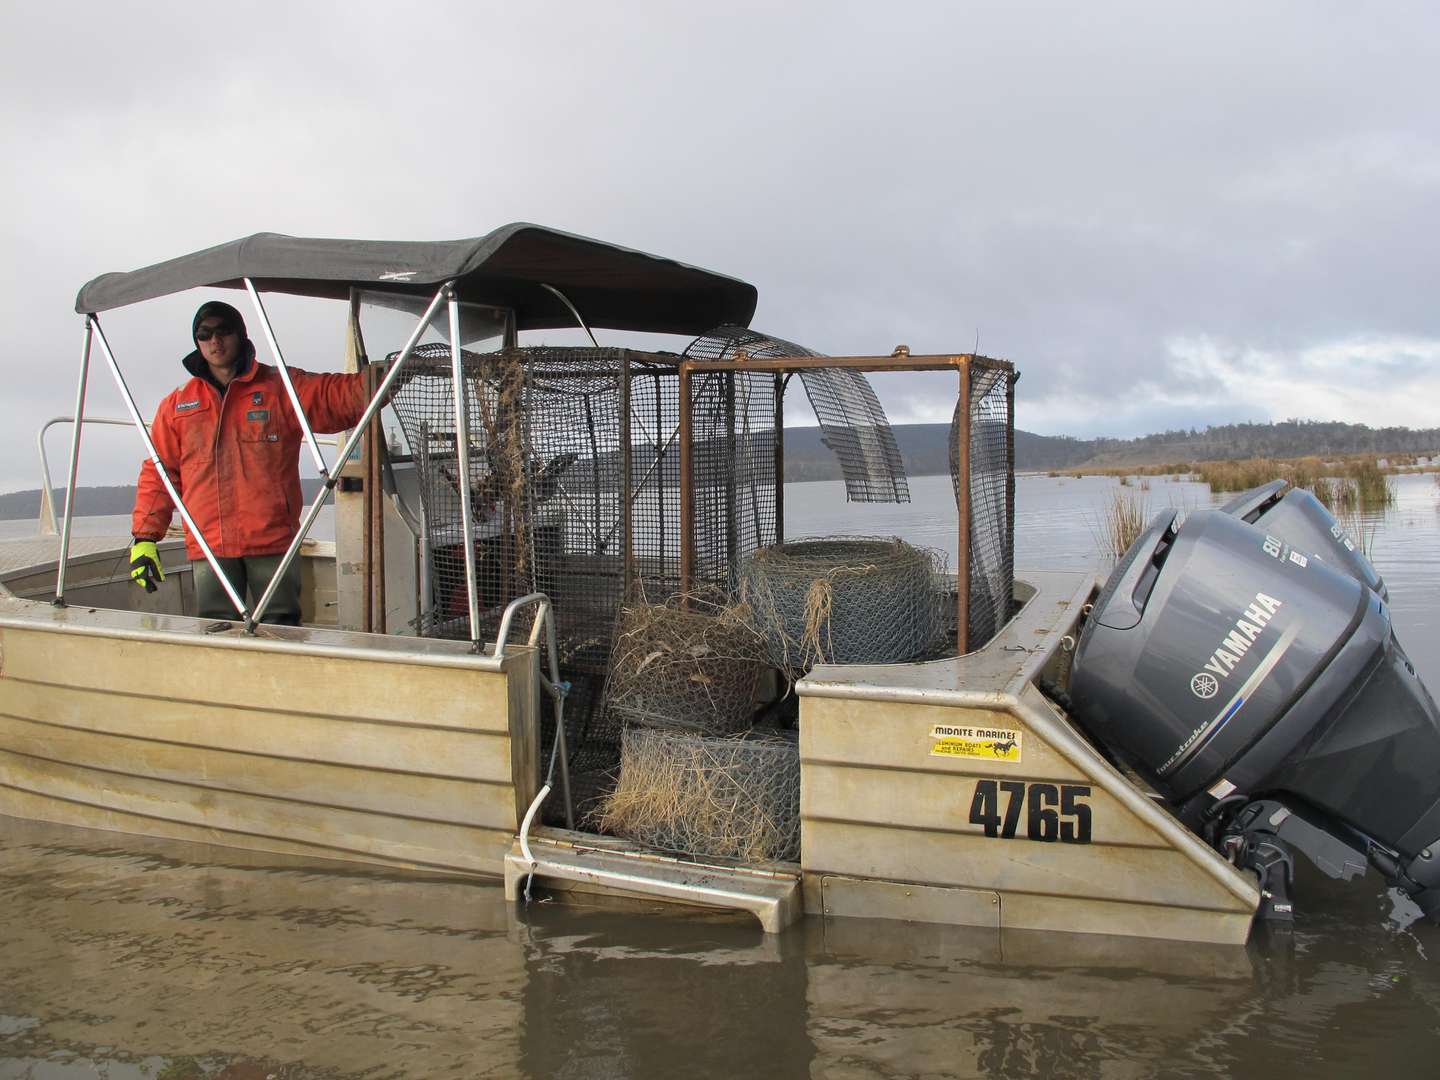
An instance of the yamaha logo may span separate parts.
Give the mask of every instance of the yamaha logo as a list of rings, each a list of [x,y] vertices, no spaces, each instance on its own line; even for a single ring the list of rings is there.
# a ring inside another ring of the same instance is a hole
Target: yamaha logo
[[[1214,697],[1219,688],[1219,683],[1215,676],[1207,672],[1200,672],[1193,677],[1190,684],[1193,693],[1200,699],[1208,699]]]

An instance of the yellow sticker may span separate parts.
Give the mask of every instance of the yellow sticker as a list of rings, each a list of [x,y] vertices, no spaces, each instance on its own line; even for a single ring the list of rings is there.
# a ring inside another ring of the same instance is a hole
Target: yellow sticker
[[[946,756],[1020,763],[1022,755],[1022,734],[1019,730],[953,725],[935,725],[929,735],[934,741],[930,756]]]

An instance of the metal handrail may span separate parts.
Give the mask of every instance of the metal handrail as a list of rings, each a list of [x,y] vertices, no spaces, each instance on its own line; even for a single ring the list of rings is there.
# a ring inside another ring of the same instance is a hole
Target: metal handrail
[[[56,416],[45,422],[39,430],[36,437],[42,477],[40,500],[39,525],[40,534],[44,536],[56,536],[58,532],[54,511],[51,478],[45,444],[45,436],[50,427],[63,423],[74,423],[74,416]],[[128,419],[105,417],[84,417],[82,423],[130,427],[132,422]]]
[[[52,495],[53,489],[45,443],[45,435],[52,426],[64,423],[74,423],[74,416],[63,415],[54,417],[44,423],[37,433],[36,440],[41,472],[41,487],[39,519],[39,530],[41,536],[54,536],[58,534]],[[82,424],[93,424],[128,427],[132,426],[132,421],[124,418],[87,416],[82,418]],[[339,445],[334,437],[322,436],[316,440],[323,444],[332,446]],[[145,428],[149,429],[151,425],[147,423]]]
[[[512,600],[504,610],[492,652],[496,661],[504,658],[513,619],[520,608],[533,604],[538,606],[527,643],[532,647],[538,644],[542,628],[546,635],[549,675],[541,674],[541,682],[556,701],[556,731],[551,767],[552,771],[558,755],[567,826],[574,828],[573,804],[568,767],[568,750],[565,739],[563,702],[569,686],[560,679],[555,628],[551,601],[545,593],[536,592]],[[522,850],[531,820],[551,788],[548,777],[525,816],[521,832]]]

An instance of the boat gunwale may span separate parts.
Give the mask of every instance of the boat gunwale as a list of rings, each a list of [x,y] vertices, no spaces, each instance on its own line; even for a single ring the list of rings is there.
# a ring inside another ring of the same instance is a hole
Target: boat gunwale
[[[468,642],[377,634],[328,628],[290,627],[262,624],[257,634],[245,634],[243,623],[230,623],[225,631],[208,632],[217,622],[185,616],[140,613],[112,608],[57,607],[49,603],[0,595],[0,629],[68,634],[133,641],[290,654],[385,663],[445,667],[505,673],[512,665],[512,658],[527,658],[530,647],[520,643],[509,645],[503,658],[493,656],[493,644],[486,644],[487,653],[475,654]]]

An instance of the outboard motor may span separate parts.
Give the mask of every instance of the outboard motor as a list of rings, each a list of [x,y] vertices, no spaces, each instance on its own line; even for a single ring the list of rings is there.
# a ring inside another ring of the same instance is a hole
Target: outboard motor
[[[1368,558],[1322,503],[1309,490],[1289,487],[1288,481],[1277,479],[1239,495],[1219,508],[1221,512],[1230,514],[1257,526],[1359,580],[1388,603],[1388,592],[1382,579]]]
[[[1350,879],[1372,864],[1414,898],[1428,916],[1440,922],[1440,712],[1392,633],[1387,607],[1360,581],[1231,514],[1210,510],[1192,513],[1181,524],[1174,510],[1160,514],[1119,563],[1091,610],[1075,655],[1069,691],[1074,716],[1100,742],[1130,760],[1177,809],[1179,816],[1237,864],[1258,873],[1266,917],[1290,918],[1291,848],[1298,848],[1331,876]]]

